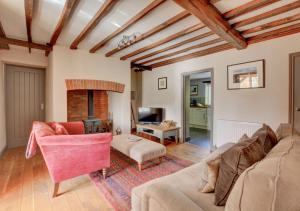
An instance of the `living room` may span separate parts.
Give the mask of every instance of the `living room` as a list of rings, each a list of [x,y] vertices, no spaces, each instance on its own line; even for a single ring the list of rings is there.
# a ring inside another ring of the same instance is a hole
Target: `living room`
[[[295,165],[300,160],[299,129],[299,99],[300,44],[300,0],[240,0],[121,0],[16,0],[0,2],[0,199],[0,210],[209,210],[300,210],[297,194],[300,188],[297,183],[300,173]],[[193,131],[208,131],[209,142],[204,145],[193,142],[191,135]],[[192,108],[202,112],[193,114],[202,118],[206,123],[195,123],[191,130]],[[195,86],[191,75],[208,73],[200,83]],[[206,92],[208,86],[210,91],[201,99],[200,92]],[[238,169],[230,169],[237,164]]]

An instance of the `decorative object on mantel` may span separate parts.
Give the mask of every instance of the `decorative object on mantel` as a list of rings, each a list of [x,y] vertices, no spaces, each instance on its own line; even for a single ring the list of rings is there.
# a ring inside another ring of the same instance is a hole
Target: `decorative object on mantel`
[[[142,33],[136,32],[130,35],[123,35],[122,39],[118,42],[118,48],[121,49],[132,44],[133,43],[134,43],[141,34]]]
[[[167,89],[167,77],[161,77],[163,78],[158,78],[158,90]]]
[[[198,85],[191,85],[190,88],[190,95],[193,96],[198,95]]]
[[[254,61],[242,63],[227,66],[227,88],[228,90],[241,89],[262,88],[266,87],[265,86],[265,60],[258,60]]]

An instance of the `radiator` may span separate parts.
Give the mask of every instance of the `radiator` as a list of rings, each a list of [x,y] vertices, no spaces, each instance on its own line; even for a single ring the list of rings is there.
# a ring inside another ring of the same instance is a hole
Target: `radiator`
[[[216,135],[214,143],[218,147],[224,144],[229,142],[233,142],[235,143],[240,139],[243,134],[247,134],[250,138],[251,137],[253,133],[261,127],[263,125],[261,123],[257,123],[245,122],[229,120],[219,119],[216,123]]]

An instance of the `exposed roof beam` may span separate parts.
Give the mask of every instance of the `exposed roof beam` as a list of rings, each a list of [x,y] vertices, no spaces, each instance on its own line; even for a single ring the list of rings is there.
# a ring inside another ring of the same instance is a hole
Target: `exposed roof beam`
[[[0,21],[0,37],[5,38],[6,38],[6,36],[2,25]],[[9,49],[9,45],[7,44],[0,44],[0,49]]]
[[[223,17],[226,19],[232,19],[245,14],[261,8],[271,4],[280,1],[278,0],[253,0],[249,2],[242,5],[227,12],[223,14]]]
[[[57,24],[54,32],[52,35],[51,39],[49,43],[49,45],[54,46],[56,43],[58,38],[61,33],[61,32],[69,19],[72,15],[74,11],[75,7],[79,1],[80,0],[66,0],[63,10],[60,16],[59,20]]]
[[[77,47],[81,41],[85,39],[86,37],[98,24],[112,9],[119,0],[106,0],[105,2],[100,8],[94,16],[90,21],[84,28],[81,32],[75,39],[72,43],[70,47],[72,49],[77,49]]]
[[[111,56],[116,53],[122,50],[147,38],[151,36],[156,33],[157,33],[170,26],[191,15],[189,12],[185,11],[182,12],[169,19],[163,23],[155,27],[144,33],[135,40],[131,45],[122,47],[123,48],[116,48],[107,53],[106,54],[107,57]]]
[[[178,43],[172,45],[164,48],[162,49],[157,50],[148,54],[137,58],[132,60],[132,62],[136,62],[153,56],[176,48],[189,43],[202,39],[209,36],[214,35],[214,33],[210,31],[188,39]]]
[[[146,71],[152,71],[152,67],[148,66],[145,66],[140,64],[136,64],[132,62],[131,63],[131,69],[132,69],[136,72],[140,72],[148,70]]]
[[[293,34],[298,33],[300,32],[300,23],[295,24],[271,31],[261,34],[251,37],[247,39],[248,44],[252,44],[268,40]]]
[[[157,7],[166,1],[167,0],[154,0],[154,1],[132,18],[126,23],[111,34],[108,36],[103,40],[98,43],[91,49],[90,48],[90,53],[94,53],[101,48],[112,39],[128,28],[148,14]]]
[[[30,42],[16,39],[0,37],[0,44],[7,44],[19,46],[25,47],[38,49],[40,50],[51,51],[53,47],[45,45],[31,42]]]
[[[33,0],[24,0],[25,14],[26,21],[27,37],[28,42],[30,43],[32,42],[31,29],[32,20],[33,10]],[[31,49],[29,45],[29,52],[31,52]]]
[[[181,54],[187,52],[191,50],[200,48],[215,44],[223,41],[223,39],[219,38],[212,40],[202,43],[185,48],[177,51],[160,56],[143,62],[138,64],[144,65],[148,63],[153,63],[151,62],[155,61],[167,58]]]
[[[243,36],[254,33],[269,29],[274,27],[283,25],[289,23],[299,20],[300,20],[300,13],[298,14],[281,19],[277,20],[264,24],[261,25],[244,31],[242,33]]]
[[[297,33],[300,33],[300,23],[289,26],[288,26],[268,32],[251,37],[246,40],[249,45],[269,40],[285,36],[290,35]],[[167,60],[150,65],[153,68],[155,68],[179,62],[198,57],[204,56],[210,54],[215,53],[233,48],[227,44],[222,45],[218,46],[212,48],[201,51],[186,55]]]
[[[272,10],[261,14],[244,20],[238,22],[233,24],[232,26],[235,28],[239,28],[243,26],[248,25],[261,20],[281,14],[300,7],[300,1],[297,1],[286,5]]]
[[[231,27],[229,23],[225,20],[217,9],[211,4],[210,4],[208,0],[172,0],[174,1],[181,6],[193,14],[199,19],[208,27],[226,41],[231,44],[236,48],[238,49],[242,49],[246,48],[247,44],[244,38],[245,37],[242,37],[238,31]]]
[[[193,26],[187,28],[169,36],[163,39],[153,43],[135,51],[128,54],[120,58],[121,60],[125,60],[129,58],[144,52],[171,41],[183,36],[189,34],[198,30],[205,27],[205,25],[201,23],[202,24],[197,24]]]
[[[199,51],[189,54],[177,57],[167,60],[156,63],[151,65],[152,68],[155,68],[171,64],[187,60],[195,58],[204,56],[215,53],[227,50],[234,48],[231,44],[227,43],[225,44],[224,44],[210,48],[203,50]]]

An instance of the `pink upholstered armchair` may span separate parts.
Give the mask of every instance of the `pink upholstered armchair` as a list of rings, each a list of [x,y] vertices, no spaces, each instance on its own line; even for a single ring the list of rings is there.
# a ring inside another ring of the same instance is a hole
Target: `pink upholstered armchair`
[[[97,171],[102,169],[104,179],[106,175],[106,170],[110,165],[110,143],[112,139],[112,133],[90,134],[84,134],[84,126],[82,122],[70,122],[68,123],[60,123],[67,131],[69,135],[50,135],[44,136],[46,132],[41,133],[35,132],[35,137],[38,145],[41,151],[52,179],[55,184],[54,187],[53,198],[57,195],[60,182],[67,179]],[[41,126],[37,127],[33,127],[37,130],[41,130]],[[40,124],[42,123],[36,122],[33,124]]]

